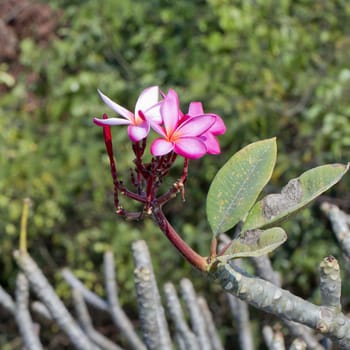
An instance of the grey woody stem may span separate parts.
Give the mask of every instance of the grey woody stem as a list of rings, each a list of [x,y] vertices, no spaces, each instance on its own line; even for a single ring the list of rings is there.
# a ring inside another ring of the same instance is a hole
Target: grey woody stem
[[[317,306],[278,287],[267,281],[254,277],[249,277],[235,269],[228,263],[224,265],[219,265],[216,271],[210,271],[211,275],[221,284],[225,291],[234,295],[263,311],[277,315],[279,317],[298,322],[314,329],[320,333],[330,338],[335,342],[343,349],[350,349],[350,319],[346,317],[343,313],[338,311],[334,308],[327,305]]]
[[[135,286],[137,295],[137,300],[144,341],[148,350],[157,350],[159,349],[168,350],[172,349],[171,341],[165,314],[153,269],[151,260],[147,245],[144,241],[135,241],[132,246],[132,250],[135,268],[134,273]]]
[[[94,350],[98,348],[89,340],[85,334],[77,324],[59,297],[58,297],[53,288],[48,281],[32,258],[26,253],[19,251],[14,251],[14,257],[17,264],[23,272],[28,280],[31,288],[37,296],[45,305],[56,322],[61,329],[69,338],[76,349],[83,350]]]

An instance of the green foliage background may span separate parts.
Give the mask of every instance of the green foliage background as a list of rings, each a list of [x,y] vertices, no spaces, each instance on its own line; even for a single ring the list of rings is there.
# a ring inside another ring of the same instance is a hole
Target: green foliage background
[[[33,202],[29,226],[29,250],[51,276],[58,268],[69,265],[87,285],[102,289],[98,271],[103,250],[112,245],[118,261],[118,277],[123,304],[133,309],[133,300],[128,297],[133,290],[130,242],[143,237],[149,244],[160,283],[171,276],[174,281],[185,275],[197,276],[161,235],[150,221],[129,224],[114,215],[111,181],[100,128],[92,125],[92,118],[108,111],[96,93],[97,87],[121,104],[132,109],[140,91],[148,85],[159,85],[166,91],[170,86],[178,91],[184,110],[191,100],[202,100],[206,109],[222,116],[227,126],[227,133],[221,137],[222,153],[219,157],[208,157],[191,163],[186,203],[176,200],[166,208],[171,220],[189,243],[203,254],[207,254],[211,237],[205,215],[205,198],[210,182],[218,169],[239,148],[256,140],[277,136],[279,152],[278,161],[269,191],[276,191],[291,178],[299,175],[308,168],[328,162],[349,162],[350,134],[350,66],[350,4],[347,0],[327,1],[257,0],[135,1],[51,0],[50,5],[61,14],[56,36],[44,47],[29,37],[20,41],[20,62],[24,70],[0,98],[0,247],[1,283],[11,289],[15,269],[11,254],[17,246],[22,199],[29,196]],[[274,254],[275,266],[283,272],[286,285],[307,297],[312,296],[314,284],[306,281],[316,281],[316,267],[322,257],[331,254],[341,257],[326,221],[315,206],[284,226],[290,237],[284,248]],[[125,129],[116,127],[113,131],[118,166],[126,176],[133,161]],[[335,197],[345,210],[350,210],[349,177],[327,195]],[[37,103],[35,110],[31,108],[28,96],[34,96]],[[2,74],[10,72],[8,63],[0,64]],[[65,288],[57,276],[58,289],[64,296]],[[28,82],[29,74],[35,74],[37,78]],[[179,175],[174,170],[173,180]]]

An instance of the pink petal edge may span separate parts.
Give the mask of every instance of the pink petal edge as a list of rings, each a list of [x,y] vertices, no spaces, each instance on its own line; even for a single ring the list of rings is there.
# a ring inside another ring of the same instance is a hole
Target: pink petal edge
[[[203,156],[207,153],[207,149],[204,143],[200,138],[194,137],[185,137],[178,139],[176,143],[175,142],[174,152],[186,158],[193,159],[197,159]]]
[[[221,153],[220,147],[219,143],[214,135],[209,131],[204,134],[204,135],[200,137],[203,141],[205,144],[207,148],[207,153],[209,154],[216,155]]]
[[[181,135],[181,137],[194,137],[199,136],[206,132],[214,124],[216,119],[214,116],[210,115],[200,115],[202,116],[197,116],[189,119],[179,126],[180,127],[176,130],[177,134]]]
[[[152,142],[150,150],[151,150],[151,154],[155,156],[161,156],[170,153],[174,148],[174,144],[166,140],[162,139],[158,138],[160,139],[157,139]]]
[[[204,112],[203,107],[201,102],[195,102],[195,101],[190,103],[188,111],[188,115],[190,115],[192,117],[204,114]]]
[[[136,125],[129,125],[128,128],[128,134],[131,141],[136,142],[146,138],[150,130],[150,126],[148,122],[146,121],[141,124],[134,126]]]
[[[179,101],[177,93],[174,90],[170,89],[163,101],[160,108],[162,118],[163,118],[164,125],[167,135],[170,135],[175,129],[177,125],[179,118],[180,111],[179,106]]]
[[[221,117],[217,115],[213,115],[216,117],[216,121],[215,122],[211,127],[209,130],[213,135],[220,135],[225,133],[226,131],[226,127]]]

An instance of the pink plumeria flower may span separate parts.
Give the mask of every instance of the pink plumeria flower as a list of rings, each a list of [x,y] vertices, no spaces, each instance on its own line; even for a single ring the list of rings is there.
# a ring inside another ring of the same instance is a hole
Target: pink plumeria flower
[[[98,92],[104,103],[115,112],[122,116],[122,118],[114,118],[104,119],[94,118],[94,123],[99,126],[124,125],[128,125],[128,134],[130,139],[134,142],[136,142],[146,138],[150,130],[150,121],[157,124],[161,123],[162,121],[160,114],[159,94],[159,90],[158,86],[153,86],[145,89],[139,96],[135,106],[135,112],[133,113],[113,101],[99,90]]]
[[[173,151],[177,154],[190,159],[200,158],[207,153],[207,148],[204,141],[199,137],[202,135],[215,123],[216,117],[213,115],[207,115],[205,114],[191,118],[184,116],[180,110],[178,96],[174,90],[169,90],[161,104],[160,110],[163,121],[163,125],[151,123],[152,128],[163,137],[155,140],[151,146],[151,153],[155,156],[161,156],[169,153]]]
[[[215,121],[213,125],[203,134],[200,137],[206,145],[208,154],[221,154],[220,146],[215,136],[223,134],[226,132],[226,127],[221,117],[215,114],[209,114],[215,116]],[[204,115],[203,107],[201,102],[191,102],[189,106],[188,114],[190,117],[194,117]]]

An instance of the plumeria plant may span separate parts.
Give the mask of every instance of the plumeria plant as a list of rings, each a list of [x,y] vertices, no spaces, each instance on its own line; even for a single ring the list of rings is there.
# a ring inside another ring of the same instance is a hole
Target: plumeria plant
[[[216,155],[220,153],[220,147],[216,137],[226,132],[226,127],[221,117],[213,113],[205,113],[201,102],[191,102],[187,113],[181,112],[178,94],[172,88],[165,94],[155,85],[144,90],[137,100],[134,113],[121,106],[99,91],[102,101],[119,116],[108,119],[107,113],[101,118],[94,118],[94,123],[102,128],[114,185],[114,201],[117,214],[129,219],[140,219],[146,215],[152,216],[157,224],[175,247],[193,266],[202,271],[210,271],[234,258],[264,255],[272,251],[284,242],[287,236],[283,229],[277,225],[282,221],[303,208],[319,195],[338,182],[348,169],[348,165],[338,164],[328,164],[310,170],[288,183],[279,194],[270,194],[258,201],[258,197],[271,177],[276,160],[277,150],[275,138],[255,142],[245,147],[232,156],[218,172],[209,189],[207,200],[207,215],[213,234],[212,242],[208,256],[201,256],[184,241],[169,222],[163,212],[162,207],[180,192],[184,198],[186,181],[188,176],[189,162],[209,154]],[[132,189],[126,187],[119,176],[114,156],[111,127],[115,125],[128,125],[128,134],[135,157],[135,167],[131,174]],[[183,157],[183,169],[180,177],[165,193],[159,193],[160,187],[177,157]],[[242,228],[239,235],[218,251],[218,237],[237,225],[239,222]],[[142,204],[142,209],[137,212],[126,211],[119,201],[120,194]],[[151,131],[159,136],[147,147],[147,142]],[[145,152],[149,149],[152,157],[151,161],[145,162]]]
[[[339,181],[348,170],[349,165],[331,164],[316,167],[289,181],[279,193],[262,196],[261,192],[271,177],[276,160],[277,150],[275,138],[259,141],[248,145],[233,155],[217,173],[209,189],[207,199],[207,216],[213,235],[207,256],[202,256],[186,243],[169,222],[163,212],[163,206],[180,192],[184,199],[186,181],[189,174],[189,162],[209,154],[216,155],[221,152],[217,137],[227,131],[223,119],[214,113],[205,113],[201,102],[191,102],[186,114],[181,111],[178,95],[175,91],[161,92],[157,86],[151,86],[141,93],[132,112],[116,103],[99,91],[101,98],[118,116],[109,119],[106,113],[102,118],[94,118],[94,123],[102,127],[114,185],[114,201],[117,214],[125,218],[138,220],[150,215],[178,251],[196,268],[221,285],[238,322],[238,336],[241,349],[254,350],[254,345],[246,302],[261,310],[278,316],[290,335],[297,338],[290,348],[326,349],[313,331],[331,339],[341,349],[350,349],[350,318],[342,311],[340,266],[334,256],[328,256],[321,261],[319,290],[322,305],[317,305],[281,288],[281,280],[273,269],[267,254],[282,244],[288,237],[279,224],[304,207],[323,192]],[[13,256],[20,270],[16,282],[16,296],[14,300],[0,285],[0,302],[16,319],[26,349],[43,349],[29,312],[29,287],[41,302],[32,308],[50,323],[55,322],[78,350],[120,348],[94,329],[85,302],[108,313],[131,349],[138,350],[174,349],[147,247],[144,241],[133,242],[132,251],[135,265],[134,278],[143,340],[139,338],[130,320],[119,305],[112,251],[106,251],[104,257],[105,299],[86,288],[69,270],[64,269],[61,274],[71,287],[79,325],[58,296],[38,266],[27,251],[27,223],[29,200],[25,200],[21,219],[20,246]],[[181,282],[181,293],[189,312],[192,328],[188,327],[174,286],[168,283],[164,287],[167,310],[173,325],[175,339],[181,349],[223,349],[205,300],[197,298],[189,279]],[[130,142],[135,158],[129,187],[121,180],[114,157],[111,130],[112,125],[127,125]],[[350,259],[350,225],[349,216],[330,204],[323,203],[322,210],[327,212],[344,253]],[[183,168],[179,178],[169,189],[162,185],[177,157],[183,158]],[[251,257],[258,276],[251,276],[233,259]],[[268,334],[263,327],[263,332],[267,346],[273,348],[282,344],[280,332]],[[132,212],[124,209],[119,200],[120,195],[139,203],[140,210]],[[232,239],[225,233],[233,228],[238,234]]]

